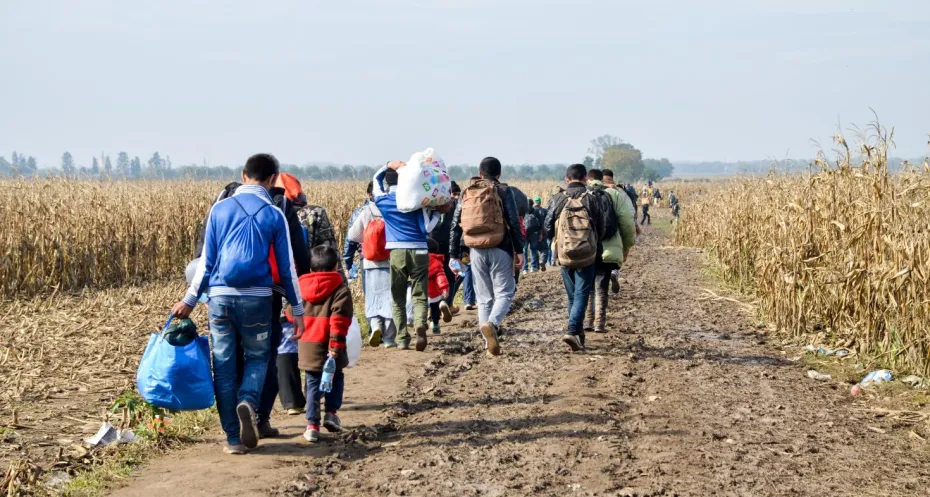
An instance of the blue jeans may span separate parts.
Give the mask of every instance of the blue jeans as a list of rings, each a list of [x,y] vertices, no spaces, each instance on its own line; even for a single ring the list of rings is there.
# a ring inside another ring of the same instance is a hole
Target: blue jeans
[[[214,382],[217,410],[229,444],[234,445],[241,443],[239,436],[240,427],[236,411],[237,403],[248,402],[254,409],[259,406],[268,364],[268,357],[272,346],[271,335],[272,297],[219,296],[210,298],[208,303],[212,346]],[[238,373],[238,364],[240,360],[240,351],[243,364],[241,378]]]
[[[526,242],[524,248],[524,259],[523,270],[525,271],[529,269],[535,271],[539,269],[540,244],[539,239],[539,232],[535,233],[531,233],[527,234]]]
[[[321,399],[325,398],[325,402],[326,412],[335,414],[342,407],[344,388],[344,375],[343,371],[337,371],[334,375],[332,388],[330,392],[324,393],[320,391],[322,372],[305,371],[306,379],[306,396],[307,400],[306,411],[306,418],[309,425],[313,425],[319,427],[321,422]]]
[[[462,283],[463,291],[463,301],[465,305],[476,305],[477,299],[474,290],[473,281],[473,277],[470,264],[463,264],[463,279]]]
[[[568,299],[569,317],[568,334],[581,336],[583,333],[583,323],[588,304],[588,300],[592,292],[594,284],[596,269],[594,263],[588,266],[577,270],[562,267],[562,276]]]

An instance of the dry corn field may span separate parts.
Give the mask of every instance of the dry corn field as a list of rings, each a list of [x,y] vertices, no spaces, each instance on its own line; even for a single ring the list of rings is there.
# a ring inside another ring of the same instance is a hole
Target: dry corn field
[[[44,469],[82,467],[91,463],[78,446],[99,427],[111,402],[121,394],[134,389],[136,369],[149,334],[160,329],[172,304],[185,292],[183,269],[194,253],[197,235],[210,206],[225,182],[121,182],[38,180],[34,181],[0,181],[0,215],[4,220],[0,244],[0,421],[0,468],[15,460],[33,462]],[[366,182],[305,182],[304,189],[312,203],[325,206],[341,243],[352,211],[364,198]],[[520,184],[530,196],[548,191],[553,183]],[[199,306],[193,317],[203,331],[207,327],[205,310]],[[353,291],[360,298],[360,285],[354,284]]]
[[[818,334],[818,341],[854,349],[877,366],[924,374],[930,371],[930,232],[928,222],[930,218],[930,167],[926,164],[893,175],[886,169],[887,140],[878,140],[876,145],[856,150],[849,150],[844,139],[838,135],[839,159],[831,163],[821,156],[811,167],[811,173],[791,176],[774,173],[764,178],[742,178],[705,185],[688,185],[696,191],[687,193],[677,237],[678,243],[710,249],[722,266],[724,277],[742,291],[756,296],[763,316],[782,330],[796,336]]]

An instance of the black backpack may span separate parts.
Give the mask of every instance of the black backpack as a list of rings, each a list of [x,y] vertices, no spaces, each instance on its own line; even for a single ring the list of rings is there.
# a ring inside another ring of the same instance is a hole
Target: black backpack
[[[533,233],[538,232],[541,228],[541,223],[539,219],[533,210],[531,210],[524,216],[524,226],[527,233]]]
[[[602,240],[607,240],[613,238],[618,232],[618,221],[611,197],[606,191],[598,189],[594,189],[590,191],[598,200],[605,217],[605,231]]]

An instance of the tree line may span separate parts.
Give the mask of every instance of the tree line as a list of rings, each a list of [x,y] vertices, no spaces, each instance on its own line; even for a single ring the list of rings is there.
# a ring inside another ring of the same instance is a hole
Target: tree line
[[[0,155],[0,177],[57,177],[81,179],[199,179],[234,180],[239,177],[241,166],[195,164],[173,165],[170,156],[162,156],[157,150],[145,161],[124,151],[117,153],[115,161],[106,153],[79,164],[70,152],[63,152],[58,166],[49,168],[39,168],[35,157],[13,151],[12,162]],[[623,181],[656,180],[670,176],[675,168],[667,159],[643,159],[641,152],[630,144],[608,134],[591,141],[590,154],[583,159],[585,166],[613,169],[617,178]],[[282,164],[282,171],[311,180],[369,180],[380,165],[345,165],[308,163],[303,165]],[[569,163],[512,165],[503,166],[503,177],[509,180],[561,180]],[[448,165],[449,175],[457,181],[464,181],[476,174],[476,166],[464,164]]]

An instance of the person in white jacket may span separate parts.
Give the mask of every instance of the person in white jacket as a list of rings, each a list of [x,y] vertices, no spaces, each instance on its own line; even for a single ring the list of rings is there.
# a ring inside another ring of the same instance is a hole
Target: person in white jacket
[[[364,275],[365,316],[370,326],[369,345],[375,347],[383,344],[385,348],[396,348],[396,327],[393,321],[390,272],[390,258],[378,261],[363,259],[362,268]],[[358,216],[348,230],[347,239],[362,245],[366,229],[373,220],[382,219],[382,214],[374,202],[369,202],[360,209]]]

